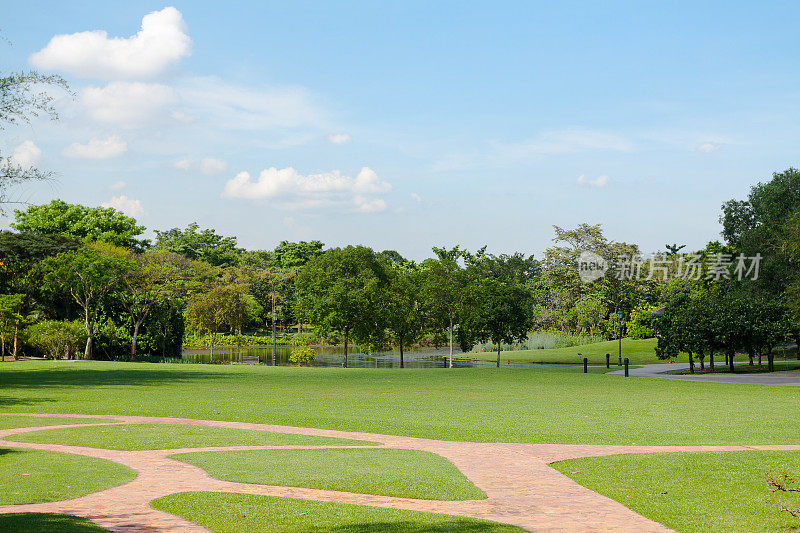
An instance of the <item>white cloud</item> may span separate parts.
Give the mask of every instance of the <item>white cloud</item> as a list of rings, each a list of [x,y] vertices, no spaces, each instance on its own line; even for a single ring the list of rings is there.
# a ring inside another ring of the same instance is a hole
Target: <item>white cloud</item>
[[[329,134],[326,139],[331,143],[335,145],[340,145],[348,143],[352,141],[351,135],[344,133],[338,134]]]
[[[227,162],[223,160],[210,157],[208,157],[201,160],[200,165],[200,171],[206,175],[210,175],[217,174],[226,170],[228,166]]]
[[[621,137],[605,131],[572,128],[563,130],[547,132],[542,134],[535,138],[516,143],[496,143],[497,154],[500,159],[518,160],[549,155],[559,155],[590,151],[630,151],[633,147],[632,143]]]
[[[32,140],[27,140],[15,147],[11,159],[11,164],[17,167],[21,167],[27,169],[35,166],[41,158],[42,150],[34,144]]]
[[[69,158],[88,159],[105,159],[117,157],[121,155],[127,151],[127,143],[115,134],[104,139],[96,138],[91,139],[87,144],[72,143],[62,151],[62,155]]]
[[[278,88],[274,87],[254,88],[230,84],[215,77],[193,77],[175,86],[182,104],[182,113],[213,124],[217,128],[236,130],[263,130],[272,128],[323,127],[325,113],[316,105],[308,91],[300,87]]]
[[[306,175],[299,174],[293,167],[279,169],[272,167],[262,171],[255,181],[248,172],[241,172],[226,183],[222,196],[228,198],[238,198],[254,200],[265,199],[283,199],[285,207],[302,208],[349,204],[354,205],[358,211],[368,212],[379,211],[386,208],[386,202],[376,196],[388,193],[392,188],[390,184],[380,180],[375,172],[364,166],[355,178],[343,175],[337,170],[325,173]]]
[[[159,11],[151,12],[143,17],[140,31],[129,38],[109,37],[106,31],[100,30],[58,35],[54,36],[46,47],[30,56],[29,62],[38,69],[61,71],[80,77],[104,79],[143,79],[157,76],[176,64],[180,59],[191,54],[192,41],[186,32],[187,28],[180,12],[175,7],[167,7]]]
[[[104,207],[111,207],[129,216],[134,217],[144,214],[144,210],[139,200],[131,199],[124,195],[117,197],[113,197],[108,202],[101,204]]]
[[[102,88],[94,87],[88,87],[81,92],[81,103],[87,111],[90,117],[98,121],[109,123],[120,124],[127,127],[142,127],[155,120],[160,120],[164,118],[163,108],[177,102],[177,95],[173,88],[160,84],[151,84],[139,82],[112,82]]]
[[[418,193],[412,192],[410,195],[410,197],[418,203],[420,203],[422,202],[422,198],[421,197]]]
[[[185,158],[174,162],[173,167],[180,170],[188,170],[191,166],[191,162],[189,159]]]
[[[358,211],[367,213],[372,212],[376,212],[385,210],[387,206],[386,201],[380,198],[371,199],[360,196],[355,196],[353,199]]]
[[[603,187],[607,185],[610,179],[608,175],[604,174],[594,179],[587,179],[584,175],[580,175],[577,180],[577,184],[586,185],[597,187]]]
[[[118,181],[107,187],[111,190],[120,190],[126,187],[126,185],[127,185],[125,181]]]
[[[696,151],[707,153],[717,151],[723,147],[722,143],[712,142],[703,143],[696,147]]]

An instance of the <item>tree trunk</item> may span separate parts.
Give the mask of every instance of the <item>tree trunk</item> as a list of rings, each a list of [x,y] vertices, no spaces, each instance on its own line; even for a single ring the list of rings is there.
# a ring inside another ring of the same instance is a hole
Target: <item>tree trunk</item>
[[[449,313],[449,368],[453,368],[453,315],[452,310]]]
[[[690,373],[693,374],[695,373],[695,367],[694,362],[693,355],[691,351],[688,352],[688,356],[690,367]]]
[[[214,348],[216,332],[212,335],[211,344],[210,359],[210,363],[213,364],[214,360]]]
[[[728,354],[728,359],[729,369],[731,373],[735,373],[734,366],[734,354],[731,350]]]
[[[795,338],[796,342],[796,356],[797,360],[800,360],[800,336],[799,336]]]
[[[344,355],[343,368],[347,368],[348,345],[348,338],[349,328],[345,326],[344,331]]]
[[[93,344],[93,340],[91,335],[88,335],[84,355],[85,359],[90,360],[91,360],[92,356]]]
[[[134,322],[134,328],[132,337],[131,350],[131,354],[130,361],[135,363],[137,354],[137,342],[138,332],[142,321],[140,320]]]
[[[752,349],[750,349],[749,351],[748,349],[749,365],[750,366],[754,366],[754,359],[755,355]]]
[[[711,372],[714,372],[715,370],[714,357],[714,353],[712,350],[710,354],[710,359],[709,364],[710,362],[710,368]]]
[[[19,335],[19,319],[15,319],[14,337],[13,342],[13,351],[12,355],[14,360],[16,361],[18,357]]]
[[[4,362],[5,360],[5,336],[4,334],[0,334],[0,361]]]
[[[501,347],[500,341],[498,339],[497,344],[497,356],[496,367],[498,368],[500,367]]]
[[[705,365],[704,358],[705,360],[705,355],[703,352],[699,352],[698,355],[698,356],[700,363],[700,367],[701,371],[704,371],[705,369]]]
[[[90,317],[89,308],[85,306],[85,327],[87,334],[87,339],[85,351],[84,355],[85,359],[90,360],[92,359],[92,351],[93,347],[92,344],[93,329],[92,325],[90,321]]]

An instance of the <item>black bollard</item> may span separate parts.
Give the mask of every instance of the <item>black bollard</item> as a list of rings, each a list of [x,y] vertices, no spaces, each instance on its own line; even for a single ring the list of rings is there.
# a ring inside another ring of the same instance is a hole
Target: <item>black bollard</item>
[[[770,353],[769,355],[768,353],[768,368],[769,372],[774,372],[774,355]]]
[[[606,366],[608,370],[610,367],[610,354],[607,353],[606,356]]]
[[[629,377],[629,358],[625,358],[624,361],[624,371],[625,377]]]
[[[583,361],[584,373],[588,373],[588,358],[585,358],[584,356]]]

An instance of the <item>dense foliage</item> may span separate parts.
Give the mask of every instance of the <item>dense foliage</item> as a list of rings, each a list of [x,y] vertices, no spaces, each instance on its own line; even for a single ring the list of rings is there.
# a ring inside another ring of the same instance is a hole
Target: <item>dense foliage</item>
[[[267,344],[274,319],[279,331],[279,343],[297,346],[324,343],[343,344],[345,366],[350,345],[373,351],[394,345],[402,353],[417,344],[459,346],[466,351],[478,346],[499,352],[524,345],[534,332],[550,331],[569,336],[613,339],[624,334],[636,339],[658,337],[658,357],[672,358],[683,352],[714,368],[714,354],[724,354],[730,366],[736,353],[747,353],[750,361],[800,337],[799,272],[800,173],[791,169],[755,186],[747,200],[726,202],[721,215],[726,243],[712,242],[694,254],[682,254],[680,244],[667,245],[665,251],[644,259],[636,245],[607,239],[599,225],[582,224],[572,229],[554,227],[553,243],[541,261],[520,253],[492,255],[483,248],[472,253],[462,247],[434,248],[432,257],[420,262],[407,260],[394,250],[378,252],[361,245],[326,249],[321,241],[282,242],[273,250],[242,250],[235,239],[195,225],[158,232],[154,245],[137,238],[145,231],[136,221],[110,208],[92,208],[59,201],[16,211],[12,232],[0,232],[0,353],[133,360],[140,354],[177,357],[184,343],[209,346]],[[744,255],[764,259],[743,273]]]

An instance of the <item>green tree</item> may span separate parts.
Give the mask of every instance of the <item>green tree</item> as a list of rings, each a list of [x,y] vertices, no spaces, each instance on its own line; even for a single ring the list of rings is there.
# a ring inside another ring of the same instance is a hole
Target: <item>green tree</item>
[[[92,359],[95,328],[102,305],[107,296],[119,288],[124,265],[118,259],[108,252],[108,246],[96,243],[74,251],[61,253],[54,257],[49,257],[42,262],[42,268],[45,273],[44,282],[50,292],[67,291],[83,311],[83,321],[87,337],[86,341],[85,358]]]
[[[438,328],[446,328],[448,333],[449,347],[449,367],[452,368],[453,360],[453,340],[455,323],[462,304],[463,292],[465,284],[464,270],[458,261],[465,255],[458,245],[450,249],[443,247],[434,247],[433,251],[437,258],[425,260],[421,265],[423,272],[422,289],[427,309],[429,309],[433,325]]]
[[[240,331],[242,327],[252,316],[260,311],[258,304],[246,291],[244,285],[232,283],[234,284],[217,285],[209,290],[193,294],[188,301],[186,313],[188,325],[197,332],[211,334],[211,361],[213,364],[214,348],[217,336],[222,330],[226,329],[231,332]]]
[[[237,237],[225,237],[217,234],[214,229],[207,229],[199,230],[198,223],[190,223],[185,230],[176,227],[166,231],[155,231],[156,237],[155,248],[166,250],[182,255],[191,259],[203,261],[215,266],[233,266],[239,264],[241,250],[237,246]]]
[[[146,229],[136,224],[136,220],[112,208],[96,207],[88,207],[77,204],[69,204],[57,198],[48,204],[29,207],[25,210],[15,210],[15,221],[10,225],[19,232],[40,235],[67,235],[78,239],[85,243],[101,242],[141,251],[148,246],[148,241],[136,239]]]
[[[273,260],[278,267],[285,269],[299,268],[323,253],[324,244],[321,241],[316,240],[308,242],[304,241],[295,242],[281,241],[272,253]]]
[[[386,319],[386,327],[393,345],[399,346],[400,356],[400,367],[404,369],[404,350],[414,344],[422,337],[427,316],[424,302],[419,288],[422,282],[422,272],[412,263],[395,263],[388,269],[390,273],[384,308]]]
[[[117,295],[118,300],[131,317],[133,329],[131,341],[130,360],[135,362],[137,353],[137,341],[141,326],[157,306],[181,295],[185,287],[184,282],[190,277],[191,264],[189,259],[165,250],[149,250],[143,253],[136,253],[120,248],[107,250],[113,257],[120,261],[120,289]]]
[[[469,303],[464,308],[462,321],[459,330],[459,336],[467,342],[461,348],[469,348],[477,341],[490,341],[497,346],[496,366],[500,366],[502,343],[508,343],[527,338],[531,323],[532,298],[529,290],[524,286],[506,282],[493,278],[482,278],[470,282],[466,288],[466,298]]]
[[[296,288],[299,308],[302,315],[308,317],[322,332],[337,332],[344,336],[344,355],[343,366],[347,367],[348,344],[350,340],[364,344],[381,344],[383,335],[385,318],[382,305],[385,301],[385,292],[388,282],[388,276],[384,264],[371,249],[361,246],[349,246],[345,248],[333,248],[308,262],[296,276]]]
[[[0,294],[0,361],[4,361],[6,352],[6,339],[10,334],[16,341],[17,335],[17,330],[22,319],[20,312],[22,305],[24,295],[20,294]],[[14,357],[16,360],[16,353],[14,352]]]

